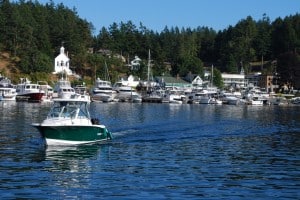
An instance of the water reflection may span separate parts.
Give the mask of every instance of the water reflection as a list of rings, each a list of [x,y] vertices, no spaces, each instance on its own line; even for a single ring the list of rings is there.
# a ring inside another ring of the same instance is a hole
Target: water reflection
[[[0,103],[0,137],[1,141],[0,150],[0,199],[19,199],[23,198],[34,199],[86,199],[109,198],[113,199],[117,197],[127,199],[153,198],[164,199],[239,199],[243,198],[258,199],[294,198],[299,196],[299,180],[300,128],[299,124],[300,107],[280,107],[268,106],[256,107],[252,106],[206,105],[133,104],[128,103],[116,104],[109,104],[91,103],[91,114],[96,117],[112,131],[115,138],[110,143],[70,147],[45,147],[44,142],[36,129],[30,126],[31,122],[41,122],[47,114],[50,105],[15,102],[11,104]]]
[[[75,171],[77,171],[80,169],[86,171],[88,167],[86,165],[85,167],[87,161],[103,159],[102,157],[106,157],[109,155],[109,151],[110,147],[107,143],[107,145],[99,144],[95,144],[91,145],[69,146],[47,146],[45,149],[45,161],[50,161],[53,163],[53,167],[56,169]],[[83,164],[86,163],[85,165]]]

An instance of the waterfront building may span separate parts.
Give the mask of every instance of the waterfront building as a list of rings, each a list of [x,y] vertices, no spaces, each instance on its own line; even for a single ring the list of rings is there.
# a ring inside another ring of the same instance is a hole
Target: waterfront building
[[[178,76],[177,77],[165,76],[157,76],[156,79],[159,84],[164,86],[167,87],[174,87],[189,88],[193,85],[192,84],[182,79]]]
[[[245,77],[245,78],[247,81],[247,85],[254,86],[259,86],[259,83],[261,74],[260,72],[256,72],[256,73],[247,74]]]
[[[246,85],[245,76],[245,75],[241,73],[242,74],[232,74],[222,73],[221,75],[223,80],[224,86],[227,87],[239,87],[237,88],[244,87]]]
[[[65,52],[65,48],[62,46],[60,49],[60,53],[55,59],[54,66],[54,70],[53,74],[66,73],[68,75],[72,75],[72,71],[70,69],[70,60],[68,56]]]
[[[114,85],[125,86],[129,86],[135,88],[139,85],[140,81],[140,79],[132,75],[130,75],[126,78],[127,77],[122,77],[119,81],[114,84]]]
[[[273,92],[275,88],[276,90],[278,87],[278,85],[275,85],[273,84],[274,76],[270,75],[261,75],[259,81],[258,86],[261,88],[265,88],[267,92]]]

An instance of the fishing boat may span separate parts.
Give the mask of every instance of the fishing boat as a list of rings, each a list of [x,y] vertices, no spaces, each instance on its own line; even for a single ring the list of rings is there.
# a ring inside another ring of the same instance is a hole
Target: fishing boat
[[[39,84],[35,84],[30,81],[26,78],[21,78],[21,83],[18,84],[16,90],[17,94],[16,98],[19,100],[33,101],[40,102],[45,92],[42,90],[41,89]]]
[[[83,95],[75,94],[69,98],[65,99],[61,98],[54,98],[52,107],[49,112],[47,118],[41,123],[36,123],[31,125],[37,128],[42,136],[45,140],[47,145],[77,145],[82,144],[95,143],[110,140],[112,139],[112,134],[107,129],[105,125],[99,124],[98,120],[90,117],[89,108],[90,102],[89,98],[85,98]]]

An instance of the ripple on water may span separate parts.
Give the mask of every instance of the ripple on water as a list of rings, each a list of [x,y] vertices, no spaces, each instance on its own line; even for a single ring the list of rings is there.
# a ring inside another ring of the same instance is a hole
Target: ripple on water
[[[114,140],[106,144],[101,144],[73,147],[44,147],[43,141],[38,133],[30,124],[34,122],[39,122],[46,116],[49,105],[16,103],[6,107],[0,115],[0,135],[2,143],[0,147],[0,197],[4,199],[16,199],[20,198],[37,199],[83,199],[104,198],[113,199],[117,198],[128,199],[144,198],[151,199],[242,199],[292,199],[299,196],[299,163],[300,145],[299,108],[263,107],[188,105],[148,104],[92,104],[92,115],[97,117],[114,133]]]

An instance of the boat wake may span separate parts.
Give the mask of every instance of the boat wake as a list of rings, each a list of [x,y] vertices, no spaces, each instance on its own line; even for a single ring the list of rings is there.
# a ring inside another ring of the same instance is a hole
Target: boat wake
[[[133,134],[138,132],[138,130],[134,129],[126,129],[128,130],[113,131],[113,134],[112,132],[114,139],[117,138],[125,136],[128,136],[129,134]]]

